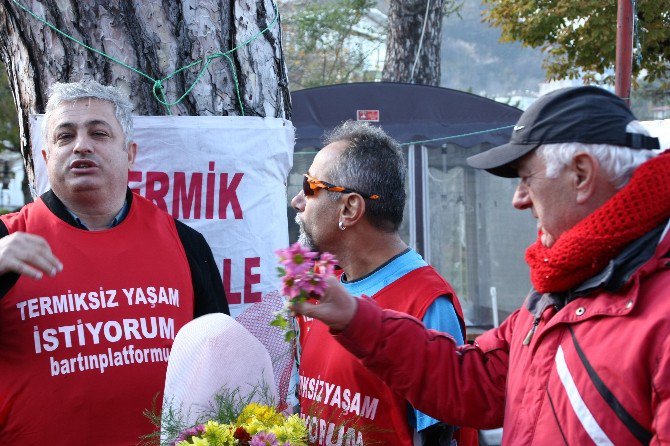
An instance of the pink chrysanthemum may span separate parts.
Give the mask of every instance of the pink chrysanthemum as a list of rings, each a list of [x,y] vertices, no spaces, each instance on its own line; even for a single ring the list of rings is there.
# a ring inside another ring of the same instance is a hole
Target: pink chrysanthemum
[[[315,260],[319,253],[309,251],[298,243],[295,243],[288,248],[276,251],[280,259],[282,279],[282,293],[291,299],[294,299],[300,296],[322,296],[325,291],[326,285],[325,279],[333,274],[336,263],[335,257],[331,254],[326,252],[321,254],[319,259]]]
[[[254,435],[251,440],[250,446],[279,446],[279,442],[274,434],[261,431]]]
[[[297,242],[288,248],[275,251],[279,257],[281,266],[278,270],[282,283],[282,294],[287,297],[289,304],[276,313],[270,325],[286,330],[285,339],[290,342],[295,336],[295,332],[292,328],[289,319],[291,317],[290,306],[311,297],[316,298],[322,297],[327,286],[326,279],[333,274],[336,263],[335,257],[329,253],[322,253],[319,259],[315,260],[320,254],[309,251],[303,247]]]
[[[277,250],[276,253],[280,258],[280,262],[286,271],[286,275],[299,275],[304,272],[309,270],[313,265],[313,260],[319,253],[312,252],[303,247],[299,243],[295,243],[288,248],[281,250]]]
[[[314,297],[320,297],[324,294],[326,287],[326,282],[325,280],[327,276],[314,273],[310,274],[307,274],[302,277],[299,283],[300,288],[306,292],[309,296]]]
[[[314,273],[324,277],[324,279],[334,274],[336,262],[335,256],[327,252],[321,254],[319,259],[315,261],[314,266]]]
[[[302,288],[301,281],[303,281],[301,277],[297,278],[294,276],[288,274],[282,277],[282,294],[291,298],[297,297],[301,294]]]
[[[182,441],[190,441],[192,437],[197,437],[201,435],[205,430],[203,423],[194,427],[181,432],[177,438],[172,444],[176,444]]]

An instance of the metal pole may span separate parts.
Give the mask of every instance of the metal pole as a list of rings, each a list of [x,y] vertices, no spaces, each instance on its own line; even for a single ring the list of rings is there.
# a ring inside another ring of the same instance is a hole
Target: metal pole
[[[615,65],[615,93],[622,98],[630,105],[630,98],[632,70],[633,21],[632,0],[618,0],[617,19],[616,54]]]
[[[422,145],[412,145],[411,147],[414,153],[414,180],[413,189],[414,187],[416,228],[416,251],[423,256],[425,255],[425,241],[429,234],[425,234],[425,195],[423,175],[426,175],[423,168]]]

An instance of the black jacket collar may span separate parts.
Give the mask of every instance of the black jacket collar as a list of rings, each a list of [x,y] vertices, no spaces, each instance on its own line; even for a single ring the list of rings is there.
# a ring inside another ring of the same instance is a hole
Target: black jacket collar
[[[79,224],[68,210],[61,200],[57,197],[55,193],[50,189],[40,197],[50,211],[60,219],[72,226],[81,229],[87,229],[80,224]],[[132,201],[132,193],[128,187],[126,194],[126,200],[130,208]]]

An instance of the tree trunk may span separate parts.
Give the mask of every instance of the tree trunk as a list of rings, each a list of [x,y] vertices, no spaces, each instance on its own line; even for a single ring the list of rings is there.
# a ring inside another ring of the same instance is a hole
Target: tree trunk
[[[270,25],[277,13],[271,0],[99,0],[93,1],[59,0],[2,0],[0,7],[0,56],[6,64],[18,111],[21,136],[21,149],[31,184],[34,176],[30,145],[29,113],[44,113],[49,87],[52,83],[92,79],[119,87],[128,93],[135,106],[134,113],[140,115],[165,115],[169,111],[154,98],[152,80],[82,46],[51,29],[21,8],[20,4],[74,38],[144,73],[152,79],[163,79],[183,67],[215,53],[221,53],[240,45],[240,49],[229,55],[235,67],[244,115],[290,118],[290,102],[287,77],[283,56],[279,20]],[[171,107],[170,113],[176,115],[241,115],[232,72],[227,58],[221,57],[213,60],[193,89],[179,104]],[[200,63],[163,82],[167,102],[176,102],[196,80],[205,63]],[[269,30],[246,45],[242,44],[268,26]]]
[[[385,63],[383,69],[382,80],[386,81],[421,84],[438,86],[440,82],[440,46],[442,22],[444,12],[445,0],[390,0],[388,18],[389,20]]]

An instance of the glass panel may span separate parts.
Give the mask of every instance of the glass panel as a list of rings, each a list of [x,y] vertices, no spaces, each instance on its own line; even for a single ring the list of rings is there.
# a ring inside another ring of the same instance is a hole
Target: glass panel
[[[399,229],[399,233],[403,241],[409,245],[410,243],[410,231],[409,202],[410,198],[409,191],[409,174],[406,174],[405,188],[407,196],[403,213],[403,220],[400,228]],[[408,146],[404,146],[401,148],[406,165],[408,160]]]
[[[491,287],[495,287],[499,318],[503,319],[522,303],[530,287],[527,267],[524,260],[525,248],[535,239],[536,225],[530,213],[518,211],[512,207],[511,202],[517,180],[501,178],[470,168],[465,162],[465,158],[478,151],[448,144],[443,149],[428,149],[428,197],[430,221],[431,264],[452,284],[464,308],[465,315],[469,325],[488,327],[492,325]]]

